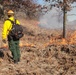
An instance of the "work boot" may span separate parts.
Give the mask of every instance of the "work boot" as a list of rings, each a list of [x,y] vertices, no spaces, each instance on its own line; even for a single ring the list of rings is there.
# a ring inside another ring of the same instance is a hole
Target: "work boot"
[[[20,62],[20,58],[18,58],[18,62]]]
[[[16,60],[14,60],[14,63],[17,64],[19,62]]]

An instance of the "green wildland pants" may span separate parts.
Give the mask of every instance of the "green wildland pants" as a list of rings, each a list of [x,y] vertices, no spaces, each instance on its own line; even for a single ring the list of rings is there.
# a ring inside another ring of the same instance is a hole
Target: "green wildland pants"
[[[12,40],[8,41],[9,48],[12,54],[13,58],[13,60],[17,60],[20,59],[21,54],[20,56],[19,44],[19,40],[15,41]]]

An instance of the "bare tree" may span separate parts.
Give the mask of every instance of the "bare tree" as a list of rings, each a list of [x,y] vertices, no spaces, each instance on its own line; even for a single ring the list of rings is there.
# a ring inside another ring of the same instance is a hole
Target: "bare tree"
[[[58,3],[58,5],[57,3],[58,7],[61,7],[63,11],[63,38],[67,37],[66,36],[66,25],[65,27],[66,23],[66,15],[67,11],[70,11],[71,9],[71,4],[74,2],[76,2],[76,0],[62,0],[64,1],[58,0],[43,0],[46,2],[53,2],[54,1]]]

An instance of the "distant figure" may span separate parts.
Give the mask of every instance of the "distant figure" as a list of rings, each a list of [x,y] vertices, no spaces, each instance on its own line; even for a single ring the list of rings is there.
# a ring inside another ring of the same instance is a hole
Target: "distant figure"
[[[4,25],[3,25],[3,30],[2,30],[2,38],[3,40],[2,40],[4,43],[6,43],[6,41],[8,41],[8,45],[12,55],[13,56],[13,61],[14,61],[14,63],[18,63],[20,61],[20,57],[21,55],[20,55],[20,50],[19,50],[19,39],[17,39],[14,36],[13,37],[10,35],[10,32],[12,30],[12,27],[13,26],[11,22],[12,21],[15,22],[14,12],[12,10],[10,10],[7,12],[7,15],[8,15],[8,19],[4,22]],[[16,24],[20,25],[20,22],[18,20],[16,20]],[[11,21],[10,21],[11,20]]]

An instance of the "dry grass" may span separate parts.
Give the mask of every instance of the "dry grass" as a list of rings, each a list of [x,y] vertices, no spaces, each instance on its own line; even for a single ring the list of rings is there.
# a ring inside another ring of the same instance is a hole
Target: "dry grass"
[[[19,19],[22,25],[24,26],[24,30],[25,34],[24,37],[19,41],[25,46],[20,48],[21,52],[21,62],[17,63],[19,64],[14,64],[11,58],[10,59],[11,55],[10,50],[8,48],[0,49],[0,75],[76,75],[76,45],[61,45],[51,44],[49,43],[51,38],[62,34],[62,32],[55,30],[49,30],[41,28],[39,28],[37,24],[38,22],[33,20]],[[0,23],[0,32],[2,29],[2,23]],[[0,40],[1,42],[1,37]],[[2,42],[1,45],[2,47]]]

